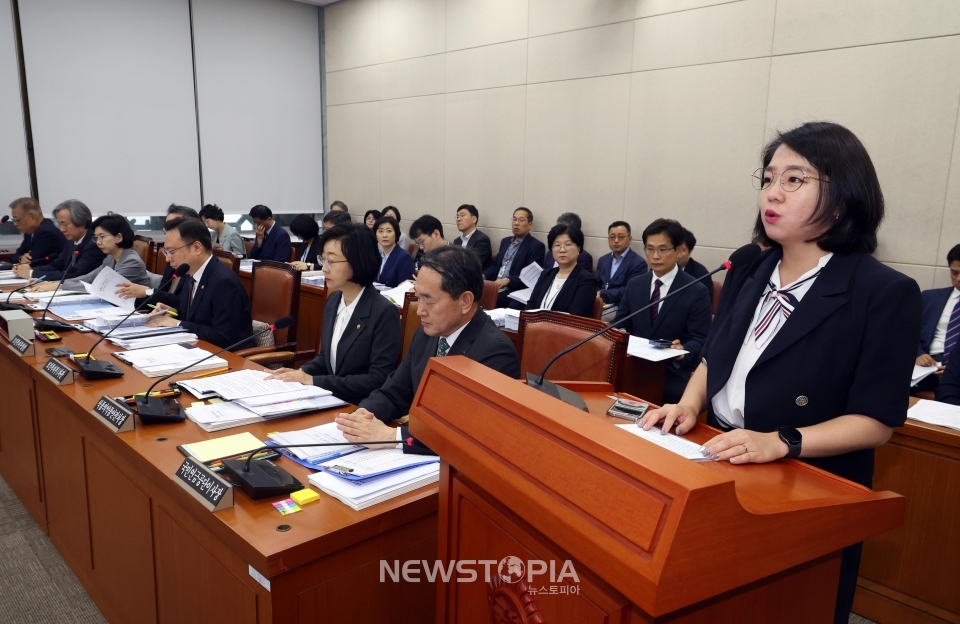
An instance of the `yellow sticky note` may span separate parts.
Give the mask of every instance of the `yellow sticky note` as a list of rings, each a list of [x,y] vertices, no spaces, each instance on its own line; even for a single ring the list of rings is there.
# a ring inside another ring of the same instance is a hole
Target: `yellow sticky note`
[[[213,398],[209,399],[209,401],[210,404],[214,404],[223,403],[223,400],[219,398]]]
[[[191,407],[195,408],[198,407],[202,407],[205,403],[202,401],[191,402]]]
[[[289,497],[298,504],[301,505],[320,499],[320,495],[311,489],[307,488],[293,493]]]

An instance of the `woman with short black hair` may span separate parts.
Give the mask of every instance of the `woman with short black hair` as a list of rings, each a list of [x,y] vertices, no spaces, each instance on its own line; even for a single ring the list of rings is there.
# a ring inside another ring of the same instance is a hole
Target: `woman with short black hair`
[[[411,256],[397,244],[397,240],[399,232],[399,224],[392,216],[382,216],[375,222],[374,231],[379,244],[381,259],[381,265],[377,282],[393,288],[397,286],[402,282],[411,279],[414,273],[414,262]]]
[[[389,374],[395,370],[400,354],[402,339],[398,309],[373,287],[381,263],[376,240],[371,230],[362,224],[342,223],[327,230],[320,236],[322,268],[329,293],[325,306],[321,331],[321,352],[299,370],[282,368],[276,371],[268,378],[312,384],[329,390],[337,397],[350,403],[358,403],[383,384]]]
[[[381,212],[381,217],[391,216],[396,220],[399,225],[402,221],[399,209],[392,205],[384,208]],[[409,252],[409,240],[406,234],[400,229],[398,234],[397,245],[403,250]]]
[[[301,270],[315,270],[319,263],[318,257],[323,249],[320,243],[320,227],[312,216],[305,214],[300,214],[293,219],[289,226],[291,232],[302,240],[298,260],[290,263],[294,267]]]
[[[242,238],[235,228],[224,221],[224,212],[215,204],[208,204],[203,206],[199,213],[200,218],[212,233],[212,243],[214,249],[221,249],[242,257],[245,255],[245,246]]]
[[[598,291],[598,286],[595,276],[578,265],[577,261],[584,242],[584,237],[581,231],[573,225],[557,224],[548,232],[548,246],[557,264],[554,268],[542,272],[525,307],[526,310],[547,309],[591,318]]]
[[[381,217],[381,212],[372,208],[371,210],[367,210],[364,216],[364,225],[373,231],[376,220]]]

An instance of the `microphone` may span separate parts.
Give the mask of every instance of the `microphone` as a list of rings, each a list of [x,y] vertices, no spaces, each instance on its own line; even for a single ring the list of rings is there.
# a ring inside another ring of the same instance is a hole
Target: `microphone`
[[[585,403],[579,394],[543,379],[552,364],[561,357],[609,330],[620,325],[636,315],[649,309],[665,300],[723,270],[728,270],[733,267],[748,266],[763,252],[756,244],[748,244],[738,249],[719,267],[682,287],[668,293],[659,299],[635,311],[580,341],[562,350],[547,362],[539,376],[535,376],[531,373],[527,372],[527,385],[546,393],[584,411],[588,411]]]
[[[218,351],[202,359],[188,365],[170,374],[160,378],[149,388],[145,395],[137,395],[136,400],[137,410],[143,424],[155,424],[181,422],[186,418],[182,406],[175,397],[168,397],[160,398],[156,401],[151,401],[151,393],[158,384],[228,350],[231,350],[267,332],[277,329],[284,329],[292,325],[293,319],[290,315],[281,318],[267,328]]]
[[[5,215],[1,218],[0,219],[0,224],[4,224],[8,222],[10,218],[10,216],[9,215]]]
[[[80,254],[80,249],[74,251],[70,261],[64,270],[63,274],[44,309],[40,319],[35,319],[34,322],[37,328],[48,330],[71,331],[75,329],[73,325],[52,320],[47,320],[46,315],[51,304],[57,292],[62,284],[65,280],[70,269]]]
[[[146,306],[153,296],[147,298],[100,338],[87,352],[86,356],[82,358],[75,358],[74,362],[79,366],[81,373],[89,380],[123,377],[124,372],[112,362],[105,362],[97,360],[91,360],[91,355],[97,346],[134,314]],[[165,289],[173,280],[186,274],[189,270],[189,265],[185,263],[177,267],[170,279],[165,283],[160,285],[155,292]]]
[[[31,267],[41,264],[49,262],[51,260],[51,256],[46,256],[40,259],[32,260],[29,263]]]
[[[242,490],[253,500],[287,494],[303,489],[303,485],[285,469],[266,459],[250,462],[259,451],[289,448],[340,446],[350,446],[359,444],[352,442],[342,443],[325,443],[268,445],[252,450],[246,459],[224,459],[222,463],[224,471],[234,483],[239,484]],[[364,444],[386,444],[395,445],[401,442],[397,440],[365,442]],[[412,447],[413,438],[409,437],[402,443]]]
[[[46,276],[42,276],[35,279],[19,289],[12,290],[4,302],[0,305],[0,309],[5,310],[23,310],[26,308],[18,304],[9,304],[10,300],[15,293],[22,293],[26,291],[26,289],[44,280]]]

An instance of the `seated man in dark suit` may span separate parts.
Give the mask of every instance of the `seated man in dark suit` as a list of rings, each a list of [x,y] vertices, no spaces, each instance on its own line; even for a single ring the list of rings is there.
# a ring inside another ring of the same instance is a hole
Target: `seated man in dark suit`
[[[429,358],[450,355],[463,355],[515,379],[519,377],[519,357],[511,342],[478,305],[483,286],[481,266],[476,254],[456,246],[447,246],[425,254],[416,283],[416,291],[419,298],[418,314],[422,321],[399,368],[352,413],[341,413],[336,421],[348,441],[359,442],[409,438],[407,426],[394,429],[385,424],[408,414]],[[413,446],[403,445],[404,452],[433,453],[415,439]]]
[[[556,225],[563,225],[572,226],[582,233],[582,219],[575,213],[567,212],[561,214],[556,221]],[[577,265],[587,272],[594,273],[593,260],[592,255],[585,249],[580,250],[577,260]],[[544,271],[554,268],[557,264],[551,249],[547,248],[542,264]]]
[[[631,248],[632,234],[629,223],[622,221],[614,221],[608,228],[608,244],[612,252],[604,255],[598,260],[596,273],[600,286],[599,294],[605,303],[614,306],[619,305],[621,299],[627,283],[634,277],[647,272],[648,268],[646,261]]]
[[[922,366],[933,366],[937,365],[941,368],[935,373],[920,381],[915,390],[919,391],[936,389],[943,371],[943,367],[948,361],[960,335],[960,245],[956,245],[946,254],[952,285],[946,288],[933,289],[922,291],[922,319],[920,341],[917,352],[916,364]]]
[[[452,244],[460,246],[465,246],[474,250],[479,256],[483,269],[486,270],[493,262],[491,241],[488,236],[477,229],[479,217],[479,213],[475,205],[465,204],[459,207],[456,214],[456,226],[461,235],[453,239]]]
[[[267,206],[257,205],[250,209],[249,214],[256,227],[256,241],[250,253],[250,258],[261,260],[271,260],[285,263],[290,261],[291,249],[291,240],[289,235],[283,227],[276,223],[272,216],[272,211]]]
[[[433,250],[449,245],[449,242],[445,239],[442,224],[439,220],[431,215],[427,214],[420,217],[413,222],[409,230],[409,235],[418,247],[418,253],[414,259],[414,266],[415,274],[419,269],[423,256]]]
[[[960,406],[960,349],[952,349],[948,360],[944,362],[945,366],[940,372],[941,376],[935,390],[935,397],[937,401]]]
[[[23,234],[23,241],[11,258],[12,264],[27,263],[37,260],[37,264],[47,264],[60,255],[66,243],[64,236],[53,221],[44,217],[39,203],[31,198],[20,198],[15,200],[10,204],[11,214],[11,220],[16,228]]]
[[[251,304],[243,284],[235,273],[212,255],[212,240],[208,229],[199,219],[181,218],[165,222],[164,252],[168,264],[175,267],[185,263],[189,265],[188,275],[184,277],[180,303],[176,309],[179,316],[175,319],[164,312],[171,307],[161,303],[157,305],[156,313],[147,323],[151,326],[168,326],[179,325],[198,336],[202,340],[224,348],[252,335]],[[254,346],[251,339],[234,347],[238,349]]]
[[[678,403],[692,372],[700,363],[700,351],[709,332],[711,323],[711,306],[706,288],[701,285],[694,285],[639,314],[620,326],[632,335],[648,339],[664,339],[672,341],[671,348],[685,350],[689,352],[669,361],[666,368],[664,395],[664,403]],[[616,321],[633,312],[694,281],[693,277],[678,269],[676,247],[683,242],[684,230],[675,220],[657,219],[642,232],[645,250],[651,271],[634,278],[628,283],[617,312]]]
[[[513,236],[502,238],[495,262],[488,267],[484,273],[484,279],[497,282],[499,289],[497,304],[498,308],[510,307],[511,300],[508,296],[510,292],[528,288],[519,277],[523,269],[533,263],[542,265],[546,250],[545,245],[530,234],[533,222],[532,210],[521,206],[514,211],[512,219],[512,228]]]
[[[90,273],[101,265],[105,256],[93,239],[93,233],[91,229],[92,215],[88,207],[78,200],[67,200],[56,207],[52,212],[61,232],[69,242],[64,245],[59,256],[55,257],[50,263],[32,267],[28,264],[15,265],[14,270],[21,279],[45,276],[46,281],[59,281],[62,277],[73,278]]]

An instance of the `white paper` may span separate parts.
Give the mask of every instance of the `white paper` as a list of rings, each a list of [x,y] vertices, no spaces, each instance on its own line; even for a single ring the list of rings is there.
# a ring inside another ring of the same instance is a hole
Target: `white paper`
[[[960,407],[945,403],[921,399],[912,407],[908,409],[907,416],[908,418],[935,425],[946,427],[960,431]]]
[[[243,405],[249,407],[258,407],[278,404],[307,399],[317,398],[332,395],[332,391],[314,386],[304,386],[288,392],[275,393],[267,395],[250,397],[241,399]]]
[[[297,382],[287,382],[276,380],[264,381],[264,378],[270,375],[270,371],[242,370],[199,379],[185,380],[177,383],[183,388],[189,391],[196,396],[205,396],[218,395],[226,400],[232,400],[291,391],[301,389],[304,385]]]
[[[385,297],[397,306],[402,306],[405,298],[405,294],[413,289],[415,285],[412,281],[404,281],[395,288],[381,291],[380,294]]]
[[[314,473],[309,476],[310,483],[354,509],[362,509],[432,483],[439,481],[439,462],[415,467],[407,470],[389,474],[359,483],[340,478],[333,474],[325,472]]]
[[[511,292],[506,296],[517,301],[525,305],[529,302],[529,298],[531,297],[533,289],[534,288],[530,287],[529,288],[518,290]]]
[[[132,365],[148,367],[171,364],[178,364],[180,368],[188,363],[198,361],[213,354],[201,348],[186,348],[179,344],[174,344],[117,353]]]
[[[247,410],[238,404],[230,402],[219,403],[187,408],[184,410],[190,419],[199,424],[209,424],[216,423],[221,424],[232,421],[245,420],[249,420],[256,421],[260,419],[257,415]]]
[[[339,466],[352,469],[351,476],[361,477],[392,470],[397,470],[409,466],[414,466],[425,462],[429,463],[433,461],[432,456],[413,454],[404,454],[402,448],[386,448],[382,449],[369,449],[343,458],[339,458],[322,463],[323,467]],[[435,461],[439,463],[439,457],[435,457]]]
[[[662,434],[660,429],[656,428],[652,428],[648,431],[645,430],[633,423],[627,424],[619,424],[617,427],[688,459],[695,460],[703,460],[705,456],[699,451],[700,445],[683,438],[670,433]]]
[[[655,347],[649,344],[649,339],[631,335],[629,338],[627,353],[632,356],[655,362],[671,359],[690,352],[686,350],[680,350],[669,348],[661,348]]]
[[[527,286],[532,289],[536,284],[543,270],[541,266],[535,262],[532,262],[521,271],[520,276],[521,281]]]
[[[8,278],[4,279],[0,279],[0,286],[5,285],[21,285],[29,283],[30,279],[12,278]]]
[[[939,367],[937,365],[929,366],[925,366],[915,365],[914,367],[911,384],[915,385],[925,378],[937,371]]]
[[[338,443],[348,443],[335,422],[302,430],[268,434],[269,438],[280,445],[293,444]],[[344,455],[365,449],[362,445],[356,445],[344,444],[344,446],[332,447],[298,447],[286,449],[303,460],[311,461],[334,454]]]
[[[81,282],[89,293],[97,296],[130,313],[135,307],[135,298],[123,298],[116,294],[119,284],[129,282],[129,280],[118,273],[110,267],[103,267],[94,280],[92,284]]]

